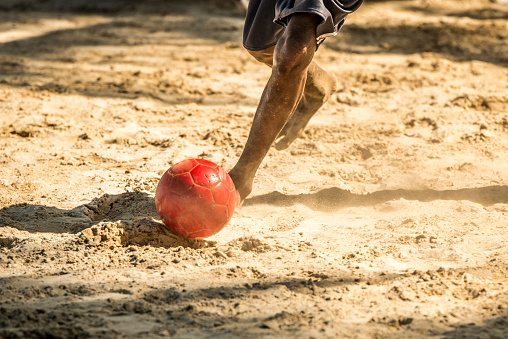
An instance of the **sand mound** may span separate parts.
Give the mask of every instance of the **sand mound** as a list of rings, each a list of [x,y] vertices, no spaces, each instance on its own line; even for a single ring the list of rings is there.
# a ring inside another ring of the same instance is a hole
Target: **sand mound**
[[[130,220],[134,217],[139,218],[143,217],[158,218],[153,195],[140,192],[128,192],[123,194],[113,195],[106,194],[96,199],[87,204],[79,206],[70,210],[65,210],[54,207],[24,204],[14,205],[0,209],[0,223],[14,227],[23,230],[35,232],[72,233],[77,233],[90,226],[102,221],[107,221]]]
[[[176,247],[203,248],[213,246],[214,242],[195,239],[187,239],[174,234],[161,223],[145,219],[139,219],[131,221],[102,222],[84,230],[78,234],[78,243],[96,246],[126,246],[130,245],[145,246]]]

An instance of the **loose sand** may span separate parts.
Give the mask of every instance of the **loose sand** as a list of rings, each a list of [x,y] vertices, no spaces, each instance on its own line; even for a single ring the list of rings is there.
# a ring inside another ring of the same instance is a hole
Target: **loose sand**
[[[339,77],[340,89],[311,122],[303,136],[285,151],[271,150],[259,171],[252,195],[223,231],[207,240],[184,240],[159,227],[153,193],[161,175],[170,165],[185,158],[202,157],[231,169],[242,149],[260,94],[271,70],[255,62],[241,46],[242,8],[225,1],[169,1],[1,0],[0,9],[0,337],[70,337],[299,338],[508,337],[508,4],[479,0],[369,1],[350,18],[339,36],[327,40],[317,53],[316,60]]]

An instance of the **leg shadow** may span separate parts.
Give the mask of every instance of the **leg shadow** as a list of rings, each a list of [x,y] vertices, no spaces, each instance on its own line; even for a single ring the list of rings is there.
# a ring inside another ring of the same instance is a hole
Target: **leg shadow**
[[[345,207],[362,206],[369,206],[397,199],[416,200],[423,202],[427,202],[437,200],[466,200],[488,206],[498,203],[508,203],[508,186],[488,186],[479,188],[470,188],[454,190],[445,190],[441,191],[428,189],[422,190],[385,190],[363,195],[351,193],[345,190],[334,187],[324,189],[315,193],[292,195],[286,195],[276,191],[266,194],[254,197],[246,200],[244,206],[263,204],[267,204],[277,206],[291,206],[297,204],[301,204],[318,211],[331,211],[340,209]]]

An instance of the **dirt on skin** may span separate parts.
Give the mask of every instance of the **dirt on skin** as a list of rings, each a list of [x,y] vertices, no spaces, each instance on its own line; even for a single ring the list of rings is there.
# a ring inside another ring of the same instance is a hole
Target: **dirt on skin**
[[[368,1],[349,19],[340,34],[321,45],[315,60],[338,76],[340,89],[311,121],[304,134],[286,151],[271,150],[258,172],[253,193],[222,232],[206,240],[183,240],[162,227],[154,206],[154,192],[160,176],[172,164],[190,157],[208,158],[230,170],[242,150],[255,109],[271,70],[253,60],[241,46],[242,6],[226,1],[167,1],[3,0],[0,5],[0,332],[1,338],[153,338],[160,337],[193,338],[413,338],[433,336],[440,338],[507,338],[508,328],[508,4],[481,0]]]

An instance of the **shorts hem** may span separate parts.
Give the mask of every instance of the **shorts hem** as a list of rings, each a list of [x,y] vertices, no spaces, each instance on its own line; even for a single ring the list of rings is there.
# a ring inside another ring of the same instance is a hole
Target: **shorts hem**
[[[321,24],[325,23],[327,16],[323,13],[318,11],[304,10],[297,10],[293,11],[289,10],[289,11],[285,13],[280,13],[283,15],[280,15],[273,20],[273,22],[281,25],[285,27],[287,26],[284,19],[294,14],[299,13],[308,13],[318,15],[322,19],[321,23],[316,26],[316,40],[319,46],[327,37],[335,36],[339,33],[335,28],[335,26],[333,30],[325,30],[319,33],[318,34],[318,29]]]
[[[277,43],[276,41],[275,43],[267,45],[266,47],[250,47],[244,44],[243,45],[243,46],[246,50],[254,52],[264,50],[272,47],[276,45]]]
[[[308,13],[317,15],[321,18],[323,23],[326,19],[326,15],[323,13],[318,11],[304,10],[296,10],[294,11],[290,10],[284,13],[280,13],[283,14],[278,16],[273,20],[274,23],[279,24],[285,27],[287,26],[285,21],[282,19],[284,19],[294,14],[299,13]]]

